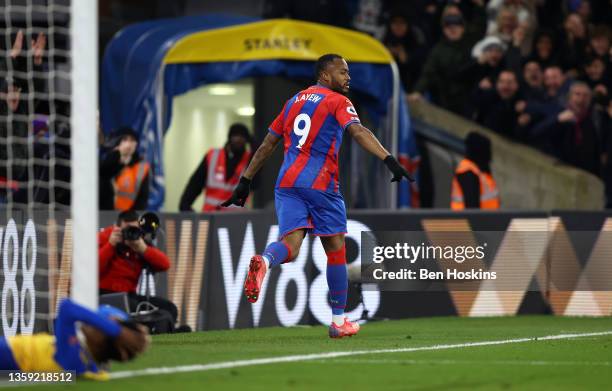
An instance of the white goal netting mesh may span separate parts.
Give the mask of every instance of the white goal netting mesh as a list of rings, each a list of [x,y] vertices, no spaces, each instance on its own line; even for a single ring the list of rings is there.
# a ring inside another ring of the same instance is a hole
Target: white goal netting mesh
[[[52,321],[58,301],[69,294],[71,282],[72,226],[71,211],[71,110],[72,62],[76,60],[71,53],[71,0],[0,0],[0,46],[2,53],[0,64],[0,211],[1,314],[2,335],[27,334],[34,332],[52,330]],[[94,122],[89,130],[95,138],[96,126]],[[90,201],[96,207],[96,198]]]

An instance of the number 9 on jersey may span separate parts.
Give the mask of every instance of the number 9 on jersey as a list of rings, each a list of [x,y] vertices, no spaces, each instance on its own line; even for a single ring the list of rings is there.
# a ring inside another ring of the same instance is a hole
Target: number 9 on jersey
[[[302,113],[295,117],[293,128],[294,133],[298,136],[300,136],[298,143],[297,148],[300,149],[306,141],[311,127],[311,119],[308,114]]]

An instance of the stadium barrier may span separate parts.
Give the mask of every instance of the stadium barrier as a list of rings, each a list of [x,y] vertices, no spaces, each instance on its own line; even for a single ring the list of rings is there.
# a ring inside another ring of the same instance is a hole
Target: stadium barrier
[[[417,102],[410,105],[410,114],[414,121],[416,133],[427,140],[432,136],[432,128],[446,132],[463,140],[469,131],[477,130],[491,138],[493,152],[492,171],[498,183],[503,209],[537,209],[548,210],[555,209],[600,210],[604,205],[604,186],[601,180],[588,172],[563,164],[555,159],[521,143],[513,142],[471,121],[426,102]],[[457,162],[447,154],[429,151],[436,156],[431,158],[436,199],[433,206],[450,206],[450,177]],[[432,140],[428,145],[436,144],[436,140]]]
[[[370,316],[393,318],[452,315],[471,316],[534,314],[612,316],[612,246],[612,212],[510,212],[496,213],[476,212],[454,213],[449,211],[399,212],[371,210],[349,212],[347,258],[351,279],[347,312],[358,319],[366,308]],[[278,227],[271,210],[215,214],[160,214],[162,222],[157,245],[167,253],[173,263],[169,272],[156,274],[153,293],[171,299],[179,308],[181,321],[199,330],[328,323],[330,316],[325,275],[326,257],[319,240],[306,236],[301,252],[295,261],[272,270],[258,302],[253,306],[243,299],[242,287],[250,257],[278,237]],[[359,271],[355,274],[353,268],[365,258],[361,252],[361,232],[420,231],[436,241],[436,233],[496,231],[499,235],[494,263],[486,268],[520,265],[511,291],[500,291],[476,285],[471,291],[449,287],[443,290],[398,292],[381,290],[376,286],[360,287]],[[4,335],[48,330],[59,299],[68,295],[70,286],[72,236],[71,221],[56,214],[55,221],[48,221],[46,211],[27,219],[26,214],[0,214],[3,272],[1,317]],[[526,251],[532,248],[517,241],[511,249],[524,251],[507,257],[509,232],[545,232],[545,240],[535,252]],[[112,225],[116,218],[116,213],[101,213],[100,226]],[[364,302],[359,300],[361,290]]]

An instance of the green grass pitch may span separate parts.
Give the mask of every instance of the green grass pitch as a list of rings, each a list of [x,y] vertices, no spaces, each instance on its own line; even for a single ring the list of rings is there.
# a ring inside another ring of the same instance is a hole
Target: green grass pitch
[[[439,390],[612,390],[612,334],[597,336],[551,340],[535,340],[497,345],[462,347],[436,350],[430,349],[409,352],[353,355],[293,362],[275,363],[180,373],[141,376],[101,382],[78,380],[76,385],[46,385],[34,389],[99,390],[160,390],[169,391],[192,390]],[[148,368],[170,367],[329,352],[424,347],[439,345],[538,337],[550,335],[612,331],[612,318],[571,318],[547,316],[520,316],[496,318],[466,318],[450,317],[426,318],[370,323],[363,326],[358,336],[337,340],[329,340],[326,327],[267,328],[204,332],[185,334],[155,336],[150,350],[139,360],[112,368],[114,373]]]

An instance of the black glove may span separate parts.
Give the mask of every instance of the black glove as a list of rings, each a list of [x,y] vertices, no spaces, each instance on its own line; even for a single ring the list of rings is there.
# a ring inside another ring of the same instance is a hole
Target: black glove
[[[414,178],[412,178],[408,172],[399,163],[392,155],[388,155],[384,160],[384,163],[393,174],[393,179],[392,177],[391,182],[397,182],[401,181],[403,177],[406,177],[410,182],[414,182]]]
[[[250,190],[251,180],[245,177],[241,177],[239,182],[233,192],[231,197],[220,205],[223,207],[227,207],[233,204],[238,206],[243,207],[248,197]]]

